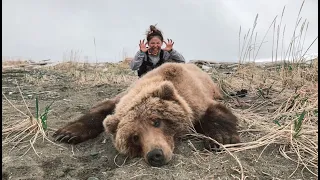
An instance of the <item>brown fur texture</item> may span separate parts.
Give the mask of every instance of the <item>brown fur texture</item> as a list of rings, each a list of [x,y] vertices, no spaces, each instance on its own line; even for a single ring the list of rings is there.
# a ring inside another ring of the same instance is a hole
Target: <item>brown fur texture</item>
[[[218,87],[212,80],[210,76],[193,64],[167,63],[149,72],[127,89],[127,91],[112,99],[103,102],[91,109],[89,113],[83,116],[78,120],[58,130],[55,135],[59,141],[70,143],[78,143],[97,136],[101,132],[104,126],[105,131],[113,135],[113,142],[115,147],[120,153],[128,155],[132,157],[137,156],[142,156],[151,166],[161,166],[169,162],[172,158],[176,138],[188,133],[197,132],[208,136],[224,144],[241,142],[237,130],[237,118],[223,105],[214,100],[223,98]],[[209,150],[216,144],[206,141],[205,144]],[[70,141],[72,136],[79,137]]]
[[[200,119],[199,123],[195,123],[195,128],[197,132],[205,135],[214,139],[219,143],[224,144],[232,144],[240,142],[240,140],[239,136],[237,132],[237,118],[231,112],[231,111],[221,104],[216,103],[212,103],[208,108],[204,116]],[[204,143],[205,143],[205,147],[210,150],[216,150],[220,147],[218,145],[211,141],[206,139]]]
[[[53,135],[56,141],[73,144],[81,143],[82,142],[96,137],[104,131],[102,123],[106,116],[110,114],[114,111],[116,105],[119,101],[122,96],[123,96],[124,92],[117,96],[112,99],[105,100],[98,103],[89,110],[89,112],[82,116],[77,120],[72,122],[61,128],[56,131]]]
[[[148,73],[134,84],[128,91],[126,95],[121,98],[115,109],[115,113],[107,117],[103,122],[106,132],[114,135],[114,144],[120,153],[127,154],[133,156],[143,156],[148,163],[147,154],[154,149],[161,149],[163,152],[164,160],[161,164],[165,164],[171,160],[174,147],[174,138],[198,129],[202,133],[211,137],[216,138],[222,143],[235,143],[239,142],[239,137],[236,129],[237,119],[228,109],[213,99],[221,99],[222,96],[216,84],[214,84],[210,76],[192,64],[167,63]],[[160,122],[160,127],[155,127],[154,122]],[[212,144],[207,146],[209,149]],[[132,142],[135,138],[135,143]],[[199,128],[204,126],[206,128]]]

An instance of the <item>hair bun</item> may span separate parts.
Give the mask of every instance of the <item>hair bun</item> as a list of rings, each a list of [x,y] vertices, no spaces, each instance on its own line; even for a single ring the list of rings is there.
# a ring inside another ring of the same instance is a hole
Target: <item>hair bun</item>
[[[156,25],[150,25],[150,32],[157,32],[159,30],[154,26]]]
[[[148,34],[157,33],[158,34],[162,32],[156,28],[155,25],[150,25],[150,28],[148,32],[146,33]]]
[[[162,33],[158,28],[157,30],[156,25],[150,25],[149,29],[146,33],[147,37],[147,41],[149,41],[152,37],[157,36],[159,36],[162,41],[163,41],[163,37]]]

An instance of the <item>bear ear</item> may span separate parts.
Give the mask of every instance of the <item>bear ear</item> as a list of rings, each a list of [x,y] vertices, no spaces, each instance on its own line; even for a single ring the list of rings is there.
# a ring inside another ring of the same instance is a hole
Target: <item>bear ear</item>
[[[175,93],[174,90],[174,86],[170,83],[164,83],[162,84],[161,84],[159,88],[158,87],[156,91],[155,91],[153,95],[162,99],[167,100],[173,100],[174,98]]]
[[[106,117],[103,122],[103,125],[105,129],[108,133],[115,134],[117,130],[118,125],[120,120],[114,115],[110,115]]]

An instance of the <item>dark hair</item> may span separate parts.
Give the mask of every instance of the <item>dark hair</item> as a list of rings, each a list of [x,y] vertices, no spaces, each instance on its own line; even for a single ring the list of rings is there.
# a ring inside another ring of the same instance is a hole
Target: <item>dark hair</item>
[[[146,39],[147,37],[147,41],[149,41],[154,37],[159,37],[160,40],[163,41],[163,36],[161,31],[154,26],[156,25],[150,25],[150,29],[148,30],[146,34],[147,35]]]

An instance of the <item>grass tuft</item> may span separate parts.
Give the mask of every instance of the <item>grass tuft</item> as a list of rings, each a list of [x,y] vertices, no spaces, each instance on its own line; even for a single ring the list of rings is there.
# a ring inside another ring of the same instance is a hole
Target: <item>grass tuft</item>
[[[28,113],[25,113],[21,110],[8,99],[4,93],[1,93],[6,100],[18,113],[22,115],[21,119],[14,119],[12,123],[3,126],[2,133],[3,138],[2,146],[8,145],[12,145],[11,151],[20,146],[20,148],[16,150],[20,151],[26,148],[26,151],[21,155],[23,156],[28,153],[31,148],[39,158],[40,157],[35,148],[34,149],[34,145],[41,136],[43,140],[46,140],[57,146],[64,148],[66,148],[60,145],[55,143],[48,138],[46,130],[48,129],[47,124],[48,114],[53,101],[50,105],[46,106],[45,111],[40,115],[39,105],[37,96],[36,101],[36,117],[33,116],[25,101],[19,86],[17,85],[22,98]]]
[[[54,100],[52,103],[46,106],[44,111],[43,114],[40,115],[40,120],[42,124],[42,128],[45,130],[47,130],[48,126],[47,128],[47,122],[48,114],[50,110],[50,108],[54,102]],[[39,122],[39,106],[38,97],[36,97],[36,118]]]

